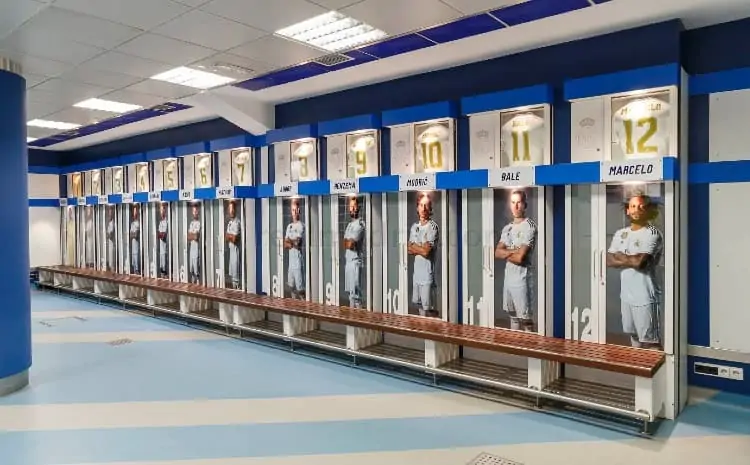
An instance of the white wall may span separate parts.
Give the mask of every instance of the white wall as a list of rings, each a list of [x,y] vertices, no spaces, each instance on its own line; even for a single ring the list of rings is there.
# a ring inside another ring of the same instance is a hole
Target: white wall
[[[59,207],[29,207],[29,233],[30,255],[30,267],[61,264],[60,211]],[[28,190],[30,199],[59,199],[59,175],[53,174],[38,174],[28,173]]]
[[[710,237],[709,241],[710,265],[710,338],[712,348],[750,353],[750,338],[746,335],[750,324],[750,310],[747,306],[750,301],[750,286],[747,281],[750,274],[750,216],[747,204],[750,197],[750,183],[713,184],[709,188],[709,219]],[[709,158],[710,162],[745,160],[750,159],[750,132],[747,127],[750,116],[750,90],[743,90],[710,95],[709,142]]]

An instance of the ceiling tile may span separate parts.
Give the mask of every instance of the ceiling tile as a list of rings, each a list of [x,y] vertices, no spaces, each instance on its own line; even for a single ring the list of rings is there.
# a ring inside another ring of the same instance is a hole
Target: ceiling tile
[[[21,64],[23,72],[33,74],[51,77],[56,76],[72,68],[74,65],[67,63],[59,62],[54,60],[41,58],[23,54],[16,52],[6,51],[2,54],[7,58]]]
[[[94,46],[76,42],[55,36],[46,31],[36,31],[32,33],[28,30],[21,29],[11,34],[0,42],[0,50],[9,50],[42,58],[47,58],[66,63],[79,64],[104,52],[104,50]]]
[[[62,121],[77,124],[84,126],[96,123],[119,115],[115,113],[107,112],[71,107],[50,115],[49,119],[56,121]]]
[[[198,93],[200,89],[196,89],[166,82],[151,80],[145,80],[124,89],[123,90],[135,92],[157,96],[167,100],[178,99]]]
[[[462,15],[456,10],[437,0],[411,0],[407,2],[402,0],[365,0],[365,1],[343,9],[340,12],[384,31],[390,35],[400,34],[435,25],[458,18]]]
[[[114,51],[110,51],[87,62],[83,65],[99,70],[119,73],[142,78],[147,78],[166,71],[173,68],[173,65],[134,56]]]
[[[260,39],[233,49],[230,52],[234,54],[274,65],[278,67],[289,66],[323,56],[326,52],[295,42],[274,36],[266,36]]]
[[[79,81],[83,83],[104,87],[116,89],[128,86],[140,81],[143,77],[132,76],[120,73],[97,69],[88,64],[83,64],[59,76],[63,79],[75,81]]]
[[[209,2],[211,0],[174,0],[179,3],[192,7],[196,7],[200,6]]]
[[[240,56],[227,53],[220,53],[216,55],[192,64],[190,67],[236,79],[240,82],[258,75],[272,71],[276,66],[267,63]]]
[[[327,9],[331,10],[335,10],[349,6],[358,3],[362,2],[364,0],[309,0]]]
[[[2,14],[0,14],[0,37],[3,37],[21,25],[42,9],[46,5],[32,0],[15,0],[15,1],[4,3],[2,7]]]
[[[150,29],[168,21],[188,11],[191,8],[186,5],[169,0],[57,0],[55,4],[58,7],[94,16],[126,25],[143,29]]]
[[[140,34],[142,30],[94,17],[54,7],[48,7],[34,17],[30,21],[23,25],[21,29],[26,30],[30,33],[45,33],[50,36],[59,37],[107,49],[115,47]]]
[[[216,53],[217,51],[158,35],[146,33],[118,47],[117,51],[135,56],[165,63],[169,63],[176,66],[188,64],[195,61],[203,59]]]
[[[444,3],[465,14],[472,14],[496,9],[511,5],[525,2],[527,0],[440,0]]]
[[[158,34],[218,50],[226,50],[257,39],[268,33],[252,28],[243,24],[198,10],[194,10],[161,26],[153,31]]]
[[[264,31],[273,32],[282,28],[324,13],[329,10],[305,0],[214,0],[201,8],[205,11],[238,21]]]
[[[142,106],[146,108],[154,106],[164,102],[166,99],[156,96],[128,90],[118,90],[100,97],[104,99],[133,104]]]
[[[59,131],[52,129],[40,128],[27,126],[27,136],[39,139],[45,138],[55,134]],[[35,119],[50,114],[49,112],[42,114],[36,114],[28,119]],[[27,105],[27,116],[29,113],[30,107],[29,109]],[[32,107],[31,110],[35,110]]]
[[[26,88],[28,89],[33,87],[43,82],[49,78],[45,76],[38,75],[26,73],[24,73],[24,77],[26,81]]]
[[[66,101],[72,100],[76,103],[85,99],[97,97],[112,91],[114,89],[84,83],[57,78],[53,78],[42,83],[35,87],[33,91],[51,92],[54,93]]]

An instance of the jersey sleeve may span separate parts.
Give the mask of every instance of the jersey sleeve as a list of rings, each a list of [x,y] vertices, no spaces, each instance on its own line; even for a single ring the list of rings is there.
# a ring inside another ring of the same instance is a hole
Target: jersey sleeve
[[[410,242],[414,242],[414,243],[418,242],[417,233],[417,223],[415,223],[410,227],[409,237],[408,241]]]
[[[291,234],[292,230],[292,226],[293,225],[289,224],[286,229],[284,238],[288,240],[291,239],[292,239]]]
[[[428,225],[424,235],[424,243],[428,243],[433,247],[437,241],[438,235],[438,228],[437,224],[432,220]]]
[[[529,247],[533,247],[536,235],[536,225],[532,221],[528,220],[525,223],[525,227],[521,229],[520,234],[518,238],[517,245],[521,246],[525,245]]]
[[[615,234],[612,239],[612,241],[608,250],[608,253],[621,253],[625,251],[620,248],[621,237],[622,233],[622,230],[618,230]]]
[[[358,243],[361,242],[364,231],[364,223],[361,221],[357,221],[354,225],[353,230],[349,238],[349,239],[354,241]]]
[[[508,246],[510,242],[509,233],[511,229],[510,225],[507,225],[503,227],[503,228],[500,235],[499,242],[505,245],[506,246]]]
[[[661,246],[661,236],[659,232],[653,227],[649,227],[649,232],[641,242],[635,252],[640,253],[648,254],[653,256],[657,253]]]

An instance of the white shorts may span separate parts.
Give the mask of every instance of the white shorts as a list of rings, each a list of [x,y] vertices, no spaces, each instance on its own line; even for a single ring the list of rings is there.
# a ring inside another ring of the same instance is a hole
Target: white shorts
[[[350,300],[359,300],[361,293],[360,277],[361,269],[361,263],[357,261],[345,262],[344,279],[345,277],[344,290],[350,296]]]
[[[422,310],[427,311],[433,310],[433,293],[436,287],[432,284],[420,284],[414,283],[412,291],[412,303],[417,305],[421,305]]]
[[[638,341],[642,343],[655,344],[660,344],[659,325],[660,316],[659,313],[659,303],[652,303],[644,305],[633,305],[621,300],[621,311],[623,331],[628,334],[637,337]]]
[[[512,287],[504,286],[503,293],[503,310],[512,317],[514,317],[525,320],[530,320],[533,318],[529,303],[529,291],[527,287]]]
[[[304,291],[305,287],[302,270],[301,268],[289,268],[288,270],[287,283],[288,287],[299,292]]]

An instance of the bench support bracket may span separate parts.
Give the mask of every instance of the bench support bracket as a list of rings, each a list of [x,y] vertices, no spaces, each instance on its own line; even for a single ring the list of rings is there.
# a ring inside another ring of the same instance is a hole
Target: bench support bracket
[[[317,324],[316,320],[300,317],[284,314],[283,317],[283,327],[284,335],[289,336],[293,336],[303,334],[314,330],[317,328]]]
[[[381,343],[383,338],[381,331],[373,330],[359,327],[347,326],[346,329],[346,339],[347,349],[355,351],[360,350],[373,345]]]
[[[444,364],[459,358],[459,346],[457,345],[429,340],[425,340],[425,366],[432,368],[436,368]]]

